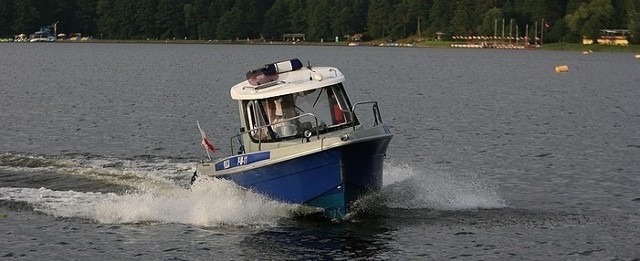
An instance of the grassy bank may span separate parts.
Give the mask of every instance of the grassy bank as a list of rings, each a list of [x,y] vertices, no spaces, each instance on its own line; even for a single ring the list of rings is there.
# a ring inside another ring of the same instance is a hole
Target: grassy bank
[[[585,51],[604,52],[631,52],[640,53],[640,45],[617,46],[609,45],[601,45],[597,44],[593,45],[585,45],[577,43],[552,43],[543,45],[538,49],[543,50],[549,50],[572,51],[581,52]],[[451,47],[451,44],[459,44],[462,42],[442,41],[425,41],[417,44],[417,46],[422,47]]]
[[[611,52],[636,52],[636,53],[640,52],[640,45],[617,46],[611,45],[602,45],[598,44],[586,45],[575,43],[554,43],[550,44],[546,44],[541,47],[541,49],[548,50],[576,51],[586,51]]]

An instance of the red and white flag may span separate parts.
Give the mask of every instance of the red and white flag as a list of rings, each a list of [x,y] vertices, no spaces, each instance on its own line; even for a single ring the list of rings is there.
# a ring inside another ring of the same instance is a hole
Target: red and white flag
[[[197,125],[199,129],[202,139],[201,144],[205,149],[210,160],[209,150],[211,153],[215,153],[216,151],[215,147],[212,144],[210,140],[206,134],[202,129],[200,126],[199,122],[197,120]]]
[[[201,143],[204,148],[205,146],[205,148],[213,153],[214,153],[217,151],[211,143],[208,137],[204,136]]]

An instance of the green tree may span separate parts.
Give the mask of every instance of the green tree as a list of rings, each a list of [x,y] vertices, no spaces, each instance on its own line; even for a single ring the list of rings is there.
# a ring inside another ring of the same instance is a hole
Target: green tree
[[[115,14],[114,16],[116,21],[117,26],[116,31],[115,38],[120,39],[130,39],[139,37],[139,32],[135,22],[136,2],[127,0],[113,0],[114,4],[113,6]]]
[[[11,24],[13,23],[14,19],[13,15],[14,13],[13,1],[0,1],[0,37],[2,36],[6,36],[14,34],[12,29],[11,28]]]
[[[353,27],[354,33],[362,33],[367,31],[367,17],[369,5],[369,0],[352,0],[348,2],[351,4],[351,9],[353,12]]]
[[[575,42],[579,41],[579,38],[571,38],[567,37],[568,30],[569,30],[567,25],[564,19],[558,19],[552,22],[552,24],[551,29],[545,35],[545,42],[561,42],[570,41]]]
[[[568,0],[566,5],[566,9],[565,13],[567,14],[575,12],[580,6],[581,4],[586,3],[589,1],[587,0]]]
[[[308,26],[307,22],[307,18],[305,14],[305,5],[306,5],[304,1],[297,0],[293,0],[289,6],[289,11],[291,15],[291,19],[290,22],[291,26],[290,31],[292,33],[301,33],[305,31]]]
[[[203,0],[205,3],[200,4],[201,6],[208,5],[208,9],[201,14],[205,23],[199,24],[198,29],[199,34],[209,39],[222,39],[218,34],[218,29],[220,21],[225,12],[230,9],[234,7],[235,1],[233,0],[221,0],[215,1]]]
[[[216,37],[216,25],[219,20],[220,15],[219,14],[221,9],[217,6],[218,2],[211,2],[207,0],[194,0],[193,5],[194,10],[195,8],[197,23],[197,34],[199,39],[212,39]]]
[[[145,39],[149,38],[154,39],[159,36],[157,31],[156,18],[155,14],[157,13],[158,0],[139,0],[135,2],[135,13],[134,15],[135,25],[137,28],[137,34],[140,38]]]
[[[495,36],[499,35],[497,27],[497,24],[505,19],[502,9],[498,8],[493,8],[491,9],[485,13],[483,20],[482,28],[481,30],[481,34],[491,36]]]
[[[265,37],[272,39],[276,38],[280,38],[285,32],[290,32],[291,28],[291,21],[289,13],[290,6],[291,0],[276,0],[275,2],[265,13],[264,23],[262,31]]]
[[[464,35],[475,34],[475,29],[476,25],[474,17],[474,0],[457,0],[455,5],[454,16],[452,17],[451,24],[454,34],[460,35]]]
[[[367,23],[369,36],[375,39],[388,37],[389,31],[389,27],[388,22],[389,18],[388,14],[391,9],[391,3],[387,0],[371,0],[368,11]]]
[[[184,16],[184,20],[185,24],[184,25],[186,32],[186,36],[190,39],[194,39],[198,38],[197,25],[202,21],[199,21],[196,8],[193,3],[187,3],[183,5]]]
[[[408,29],[407,27],[413,19],[413,14],[409,13],[409,4],[405,1],[399,1],[392,6],[392,11],[388,21],[389,33],[390,38],[397,39],[406,37],[408,33]]]
[[[627,8],[628,4],[627,5],[627,0],[620,0],[616,1],[610,1],[614,9],[610,19],[606,23],[609,28],[626,28],[628,24],[628,13],[631,9]]]
[[[108,0],[98,0],[96,8],[97,18],[98,16],[97,27],[98,31],[100,34],[100,38],[112,38],[116,36],[118,26],[113,7],[112,1]]]
[[[431,34],[438,32],[450,33],[450,21],[453,16],[453,1],[447,0],[434,0],[432,7],[429,13],[429,17],[431,22],[428,28],[428,33]]]
[[[22,33],[30,33],[56,22],[63,32],[79,32],[112,39],[165,38],[213,39],[256,38],[261,36],[273,39],[279,38],[284,33],[306,33],[310,40],[359,33],[364,33],[366,39],[383,38],[403,38],[419,32],[428,35],[438,32],[464,34],[478,33],[493,34],[495,21],[505,19],[507,25],[511,26],[510,20],[519,25],[520,33],[528,26],[533,35],[536,28],[538,37],[543,26],[542,21],[551,22],[551,27],[545,31],[546,41],[579,41],[583,36],[596,37],[602,28],[628,28],[632,33],[632,43],[638,43],[640,35],[639,0],[494,0],[488,1],[454,0],[267,0],[50,0],[0,0],[0,36]]]
[[[217,33],[220,38],[225,39],[248,38],[258,38],[263,28],[262,24],[264,17],[263,13],[273,4],[273,1],[261,0],[237,0],[229,11],[226,11],[221,17],[217,27]]]
[[[181,0],[159,0],[158,3],[157,12],[155,16],[158,30],[161,39],[170,39],[175,38],[180,39],[185,36],[184,27],[184,2]]]
[[[23,33],[28,34],[35,31],[35,29],[39,28],[37,17],[39,17],[40,13],[38,9],[35,7],[36,5],[34,0],[15,0],[15,12],[13,24],[12,28],[14,32]]]
[[[264,38],[261,34],[263,28],[264,14],[274,3],[274,0],[249,0],[244,10],[245,16],[243,26],[243,30],[248,37],[253,38]]]
[[[96,25],[96,12],[97,0],[77,0],[76,4],[75,13],[76,20],[77,24],[77,30],[81,33],[85,35],[91,35],[95,34],[97,30]]]
[[[98,18],[97,27],[101,37],[113,39],[129,39],[139,37],[139,33],[135,18],[136,7],[134,2],[126,0],[98,0],[96,10]]]
[[[640,3],[635,2],[635,0],[628,0],[627,2],[626,9],[628,10],[627,15],[627,27],[630,31],[631,34],[630,41],[635,44],[640,44]]]
[[[407,7],[407,12],[410,19],[409,20],[407,26],[407,34],[415,33],[416,35],[420,34],[420,36],[424,37],[422,34],[425,30],[428,24],[429,19],[429,15],[428,11],[431,7],[431,1],[417,0],[403,0],[403,1]],[[420,30],[420,32],[417,31]]]
[[[568,27],[572,32],[580,34],[594,40],[594,43],[597,43],[596,39],[598,39],[600,35],[600,30],[607,24],[615,10],[612,5],[610,0],[592,0],[588,3],[583,3],[572,13],[567,15],[565,18]]]
[[[232,9],[224,13],[220,19],[217,28],[217,36],[221,39],[229,39],[231,40],[239,38],[243,38],[248,37],[242,30],[242,22],[243,12],[239,6],[234,6]]]
[[[331,12],[333,15],[330,21],[330,30],[332,34],[338,36],[342,36],[346,34],[350,35],[354,33],[359,32],[354,22],[354,13],[351,5],[350,0],[336,0],[335,3],[331,9]]]
[[[307,35],[307,39],[315,41],[318,41],[322,39],[332,41],[334,36],[330,30],[331,28],[331,18],[330,12],[326,12],[331,8],[332,4],[330,0],[320,1],[313,4],[307,5],[308,23]]]
[[[564,14],[563,7],[567,4],[561,3],[564,1],[550,0],[516,0],[515,5],[517,11],[524,15],[528,23],[535,22],[541,23],[542,19],[549,21],[562,17],[563,12]]]

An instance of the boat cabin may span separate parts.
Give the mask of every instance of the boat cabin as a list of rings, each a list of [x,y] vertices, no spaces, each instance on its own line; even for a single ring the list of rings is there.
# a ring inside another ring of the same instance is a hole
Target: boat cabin
[[[238,100],[241,119],[241,135],[247,152],[251,152],[271,148],[286,146],[286,142],[299,144],[301,139],[310,140],[308,138],[355,126],[355,118],[350,108],[350,103],[343,87],[344,75],[336,68],[331,67],[303,68],[298,59],[267,65],[261,69],[249,71],[247,75],[247,80],[231,88],[231,95],[233,99]]]

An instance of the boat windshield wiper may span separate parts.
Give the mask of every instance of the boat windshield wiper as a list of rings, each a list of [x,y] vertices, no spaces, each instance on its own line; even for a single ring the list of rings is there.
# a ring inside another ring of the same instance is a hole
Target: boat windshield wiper
[[[316,107],[315,106],[319,99],[324,89],[323,87],[319,93],[312,106],[312,107]]]

